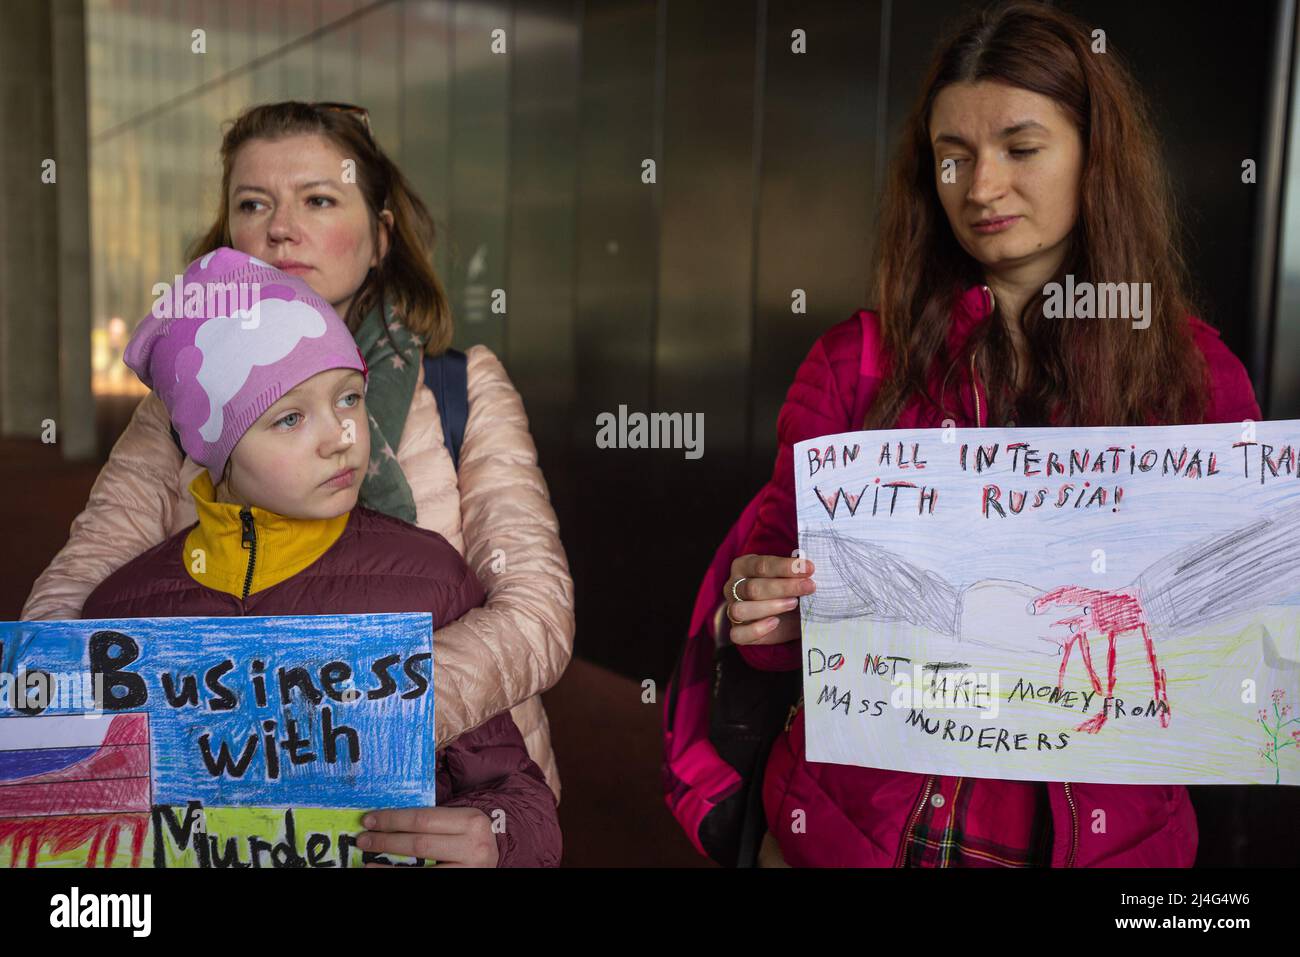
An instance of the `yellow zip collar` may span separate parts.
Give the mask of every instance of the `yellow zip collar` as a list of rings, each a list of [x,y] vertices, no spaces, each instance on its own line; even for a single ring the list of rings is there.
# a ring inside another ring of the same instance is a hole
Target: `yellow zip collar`
[[[241,518],[242,505],[215,502],[215,492],[209,473],[203,469],[189,486],[196,507],[198,523],[185,538],[183,561],[190,575],[200,584],[242,598],[252,559],[252,575],[247,594],[252,595],[289,578],[311,565],[333,545],[347,524],[349,512],[331,519],[293,519],[256,507],[250,507],[255,549],[243,545],[244,523]]]

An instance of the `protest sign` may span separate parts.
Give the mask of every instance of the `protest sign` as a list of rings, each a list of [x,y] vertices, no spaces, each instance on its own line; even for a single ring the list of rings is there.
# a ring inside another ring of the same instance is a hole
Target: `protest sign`
[[[807,756],[813,761],[972,777],[1110,783],[1300,783],[1300,467],[1300,420],[1219,425],[1116,428],[889,430],[830,435],[797,444],[794,451],[800,554],[813,562],[816,592],[801,601]]]
[[[355,866],[367,858],[354,845],[364,810],[435,804],[431,614],[380,614],[352,616],[169,618],[0,623],[0,866],[311,867]]]

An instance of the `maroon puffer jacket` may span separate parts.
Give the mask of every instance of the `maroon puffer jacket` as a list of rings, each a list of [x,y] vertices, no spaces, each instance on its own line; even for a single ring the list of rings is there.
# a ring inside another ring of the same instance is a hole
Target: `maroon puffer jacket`
[[[254,593],[246,599],[198,584],[183,564],[184,543],[192,525],[132,560],[104,580],[89,596],[83,608],[83,618],[187,617],[249,615],[304,615],[432,612],[435,630],[484,602],[484,589],[455,549],[440,535],[362,507],[356,507],[338,539],[313,564],[289,578]],[[437,752],[436,793],[438,805],[477,807],[490,817],[497,808],[505,812],[506,829],[497,835],[499,866],[558,866],[562,846],[555,799],[539,767],[529,757],[521,736],[508,712],[502,712]]]

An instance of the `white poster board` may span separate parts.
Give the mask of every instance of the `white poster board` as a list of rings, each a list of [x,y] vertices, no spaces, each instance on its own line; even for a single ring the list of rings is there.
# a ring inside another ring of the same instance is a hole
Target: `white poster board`
[[[1300,420],[1218,425],[1125,428],[890,430],[836,434],[797,444],[794,453],[800,554],[813,562],[816,593],[801,600],[807,756],[812,761],[971,777],[1110,783],[1300,783]]]

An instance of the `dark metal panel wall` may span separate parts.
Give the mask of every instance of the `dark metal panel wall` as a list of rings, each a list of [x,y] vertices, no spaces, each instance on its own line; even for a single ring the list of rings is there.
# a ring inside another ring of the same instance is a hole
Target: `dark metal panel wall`
[[[1291,43],[1292,69],[1286,157],[1276,289],[1276,325],[1272,342],[1271,401],[1277,417],[1300,417],[1300,28]]]
[[[284,43],[284,23],[283,10],[278,4],[254,3],[249,10],[251,18],[249,27],[254,43],[253,56],[260,58],[269,55]],[[279,98],[284,58],[274,57],[254,73],[252,95],[253,102],[270,102]],[[172,76],[177,88],[186,89],[181,85],[179,76]]]
[[[577,651],[626,674],[639,675],[658,665],[669,642],[663,632],[647,626],[644,610],[679,600],[653,584],[661,554],[672,546],[653,533],[665,525],[652,500],[657,490],[647,479],[640,451],[596,448],[596,417],[623,404],[642,411],[650,407],[653,369],[659,232],[656,191],[641,182],[641,160],[658,156],[658,20],[655,0],[585,3],[582,26],[577,198],[574,370],[577,390],[571,420],[572,469],[566,474],[548,473],[548,483],[560,493],[560,521],[577,591]]]
[[[290,61],[290,72],[300,74],[299,87],[313,84],[320,99],[354,103],[358,101],[357,78],[360,68],[356,58],[357,34],[360,24],[353,17],[359,0],[317,0],[318,25],[323,27],[339,24],[322,35],[314,57],[307,49],[301,47],[297,61]],[[298,9],[290,11],[299,29],[315,21],[311,5],[289,3],[289,7]]]
[[[40,436],[45,418],[58,418],[58,327],[54,321],[37,321],[55,314],[58,256],[56,188],[41,181],[46,159],[55,156],[54,120],[50,108],[52,89],[51,21],[48,6],[33,0],[22,0],[5,9],[10,20],[0,37],[0,122],[7,131],[22,130],[24,135],[6,135],[0,147],[0,255],[4,262],[0,270],[0,406],[0,435],[30,437]],[[75,161],[69,159],[69,175],[75,171]]]
[[[657,517],[658,531],[645,541],[650,548],[672,549],[687,536],[696,541],[719,541],[741,506],[748,437],[748,396],[753,328],[753,252],[756,188],[756,101],[757,5],[743,0],[705,4],[667,3],[662,152],[657,158],[662,207],[655,370],[651,407],[636,411],[679,413],[693,424],[695,443],[702,416],[702,456],[689,459],[685,448],[632,451],[663,495]],[[690,596],[701,574],[695,562],[662,562],[656,579],[664,595]],[[664,654],[659,666],[666,669],[676,646],[661,644],[681,621],[681,609],[674,614],[654,613],[651,618]],[[684,554],[708,556],[692,549]]]
[[[886,18],[888,22],[886,100],[884,139],[881,160],[887,165],[892,160],[900,140],[902,127],[921,92],[921,87],[938,43],[969,13],[986,5],[976,0],[927,0],[923,4],[903,0],[886,0]]]
[[[293,47],[283,56],[277,57],[281,70],[281,86],[279,99],[298,97],[320,98],[323,82],[325,54],[323,43],[318,41]],[[282,42],[288,43],[303,36],[312,35],[318,30],[329,29],[328,25],[345,12],[336,15],[329,10],[328,5],[333,0],[313,0],[309,3],[294,4],[279,2]]]
[[[402,148],[401,98],[400,94],[402,59],[402,23],[405,12],[403,4],[394,3],[380,6],[358,21],[352,36],[356,50],[357,100],[352,102],[364,103],[369,112],[374,134],[389,152],[400,155]]]
[[[1271,77],[1271,38],[1277,17],[1276,2],[1234,4],[1230,16],[1218,0],[1179,3],[1177,16],[1158,15],[1151,7],[1126,0],[1075,0],[1060,5],[1106,33],[1109,50],[1127,63],[1152,106],[1154,122],[1163,141],[1165,159],[1184,213],[1189,272],[1201,291],[1202,317],[1221,330],[1224,342],[1247,364],[1257,385],[1265,371],[1253,357],[1253,259],[1256,252],[1257,196],[1260,185],[1242,183],[1242,161],[1251,157],[1260,163],[1265,149],[1265,109]]]
[[[505,352],[501,357],[516,387],[527,397],[531,430],[545,474],[551,479],[557,512],[568,512],[574,489],[570,443],[574,400],[577,391],[575,345],[576,198],[578,155],[578,110],[581,8],[574,0],[518,0],[515,11],[510,148],[510,208],[508,242],[509,281]]]
[[[450,274],[450,243],[448,234],[452,191],[450,187],[451,173],[450,127],[452,75],[450,33],[450,3],[446,0],[412,0],[403,4],[402,35],[401,168],[432,216],[437,233],[434,257],[435,268],[445,284]]]
[[[55,313],[49,325],[57,325],[57,367],[50,376],[58,387],[58,439],[65,460],[90,460],[96,453],[95,408],[91,385],[91,311],[89,163],[87,111],[86,24],[84,5],[78,0],[65,0],[50,6],[52,130],[53,155],[59,157],[61,166],[53,226],[57,244]]]
[[[504,2],[454,3],[452,9],[453,41],[452,57],[451,160],[451,270],[444,276],[457,318],[456,343],[462,348],[471,343],[482,343],[500,355],[503,351],[505,316],[492,310],[493,291],[506,288],[507,264],[506,259],[507,199],[509,175],[510,55],[492,52],[493,30],[505,30],[507,49],[513,41],[512,3]]]
[[[1256,374],[1255,387],[1265,417],[1277,419],[1300,417],[1300,401],[1285,402],[1281,397],[1282,390],[1293,389],[1300,393],[1300,372],[1290,362],[1279,369],[1272,356],[1287,324],[1296,324],[1295,310],[1284,310],[1280,304],[1279,288],[1283,272],[1282,254],[1285,230],[1288,134],[1292,88],[1295,81],[1296,0],[1279,0],[1275,7],[1271,41],[1268,49],[1269,75],[1261,111],[1263,130],[1255,201],[1256,217],[1254,234],[1249,323],[1253,348],[1248,365]],[[1285,355],[1300,355],[1300,349],[1294,347]]]
[[[667,66],[665,82],[663,152],[657,159],[662,209],[660,248],[659,301],[654,397],[656,409],[702,411],[707,420],[710,479],[718,476],[717,469],[731,470],[745,446],[747,434],[742,397],[747,389],[752,330],[751,251],[753,241],[755,176],[755,28],[754,5],[740,0],[707,4],[671,3],[667,4]],[[702,471],[698,463],[683,473],[671,468],[673,478]]]
[[[874,233],[872,223],[877,184],[873,159],[877,135],[877,113],[881,100],[879,30],[887,0],[849,6],[829,0],[811,3],[780,0],[769,4],[761,96],[762,129],[754,278],[756,304],[751,362],[750,443],[746,484],[734,490],[737,511],[748,493],[770,477],[776,450],[776,421],[785,391],[814,341],[828,328],[865,306]],[[793,312],[794,290],[803,290],[807,312]],[[792,50],[796,29],[806,37],[806,53]]]

